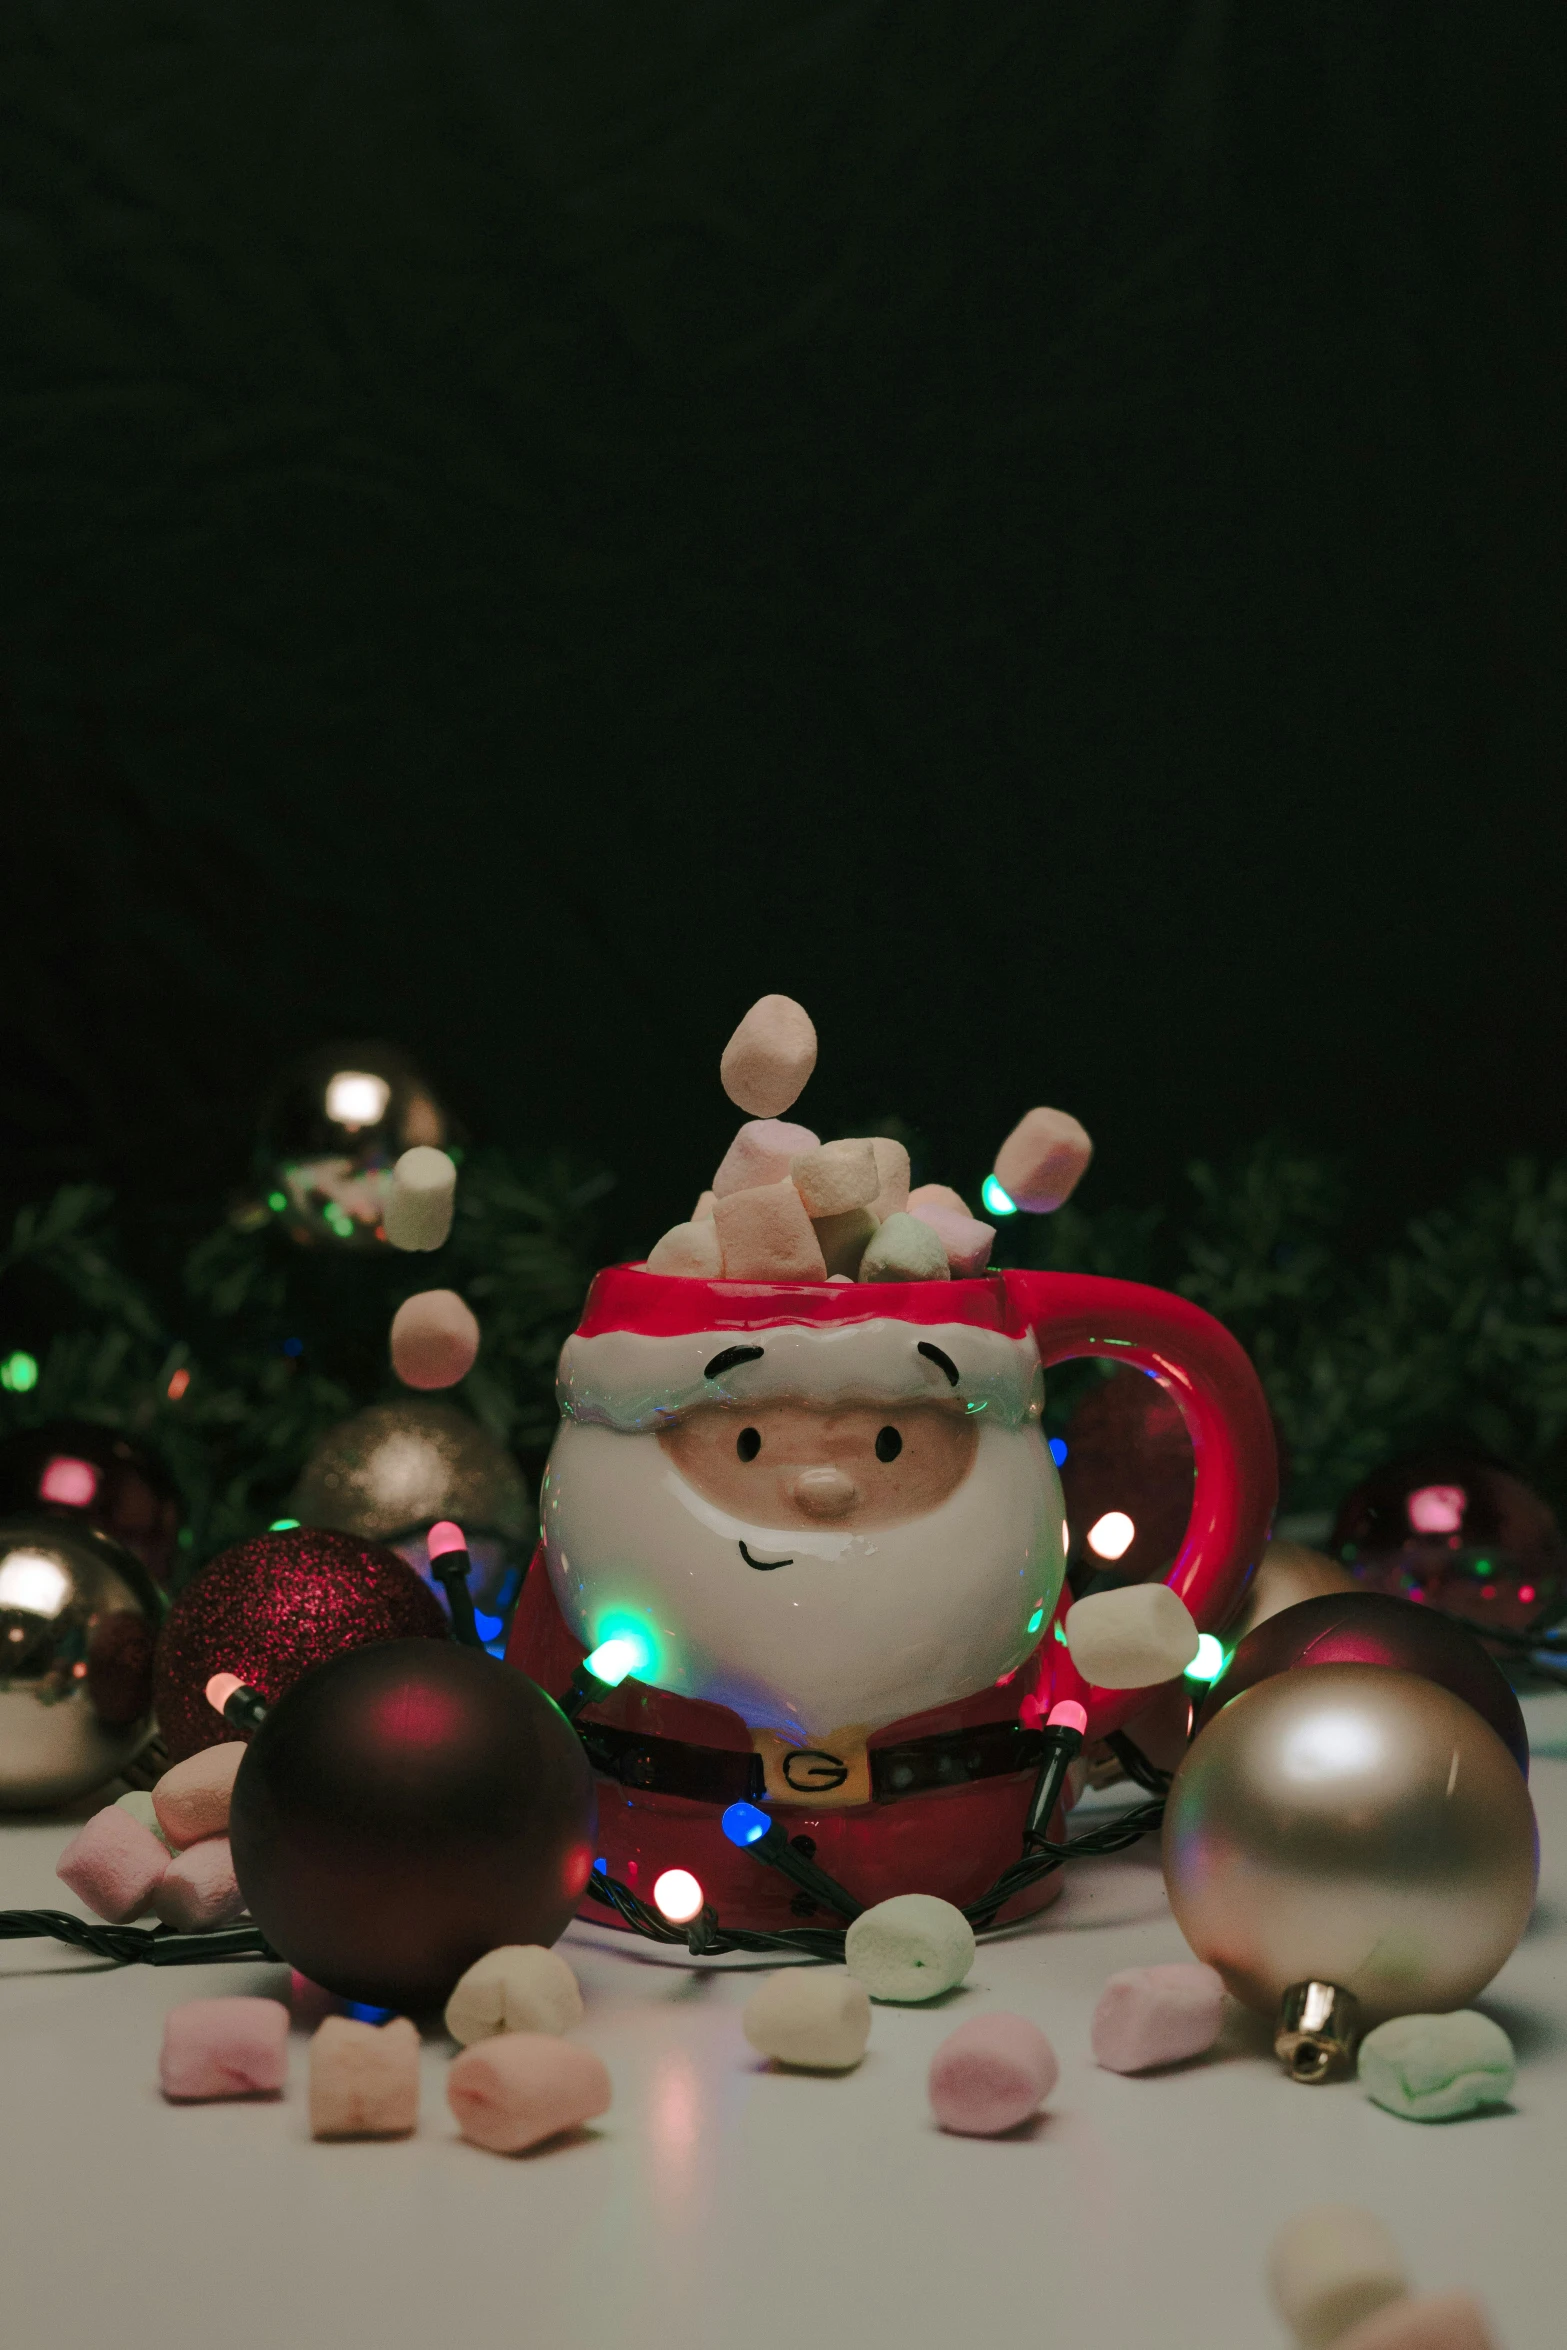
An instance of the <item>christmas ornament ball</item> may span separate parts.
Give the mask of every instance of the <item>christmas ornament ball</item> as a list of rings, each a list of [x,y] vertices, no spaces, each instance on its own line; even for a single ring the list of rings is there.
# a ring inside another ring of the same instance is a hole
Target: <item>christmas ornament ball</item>
[[[442,2004],[468,1966],[499,1946],[553,1944],[570,1921],[591,1867],[597,1813],[592,1777],[581,1744],[557,1706],[527,1676],[474,1650],[416,1640],[354,1650],[309,1674],[281,1699],[255,1734],[234,1785],[229,1829],[237,1877],[251,1915],[275,1948],[306,1977],[343,1996],[412,2013]]]
[[[404,1151],[416,1145],[442,1147],[451,1138],[448,1115],[415,1063],[396,1046],[378,1040],[324,1045],[301,1058],[281,1077],[265,1106],[257,1149],[257,1171],[270,1205],[300,1245],[364,1251],[387,1245],[383,1220],[394,1164]]]
[[[0,1520],[44,1509],[63,1511],[91,1525],[136,1556],[158,1585],[167,1586],[175,1563],[182,1515],[177,1488],[164,1463],[144,1444],[111,1425],[61,1418],[18,1430],[0,1442]]]
[[[1405,1600],[1355,1589],[1305,1599],[1265,1619],[1235,1649],[1226,1669],[1207,1696],[1199,1720],[1204,1725],[1245,1690],[1275,1675],[1306,1667],[1360,1663],[1415,1674],[1438,1683],[1474,1708],[1492,1728],[1526,1777],[1529,1765],[1528,1737],[1519,1702],[1501,1669],[1470,1631]]]
[[[139,1560],[81,1520],[62,1512],[10,1519],[0,1526],[0,1810],[23,1810],[61,1803],[99,1787],[132,1761],[150,1734],[154,1643],[159,1610],[156,1593]]]
[[[1398,2014],[1442,2012],[1467,2006],[1503,1966],[1528,1924],[1537,1874],[1536,1824],[1524,1780],[1501,1740],[1470,1703],[1414,1672],[1366,1664],[1336,1664],[1279,1674],[1242,1692],[1200,1731],[1172,1783],[1162,1837],[1165,1877],[1175,1918],[1196,1956],[1217,1968],[1235,1997],[1261,2013],[1275,2015],[1286,1991],[1311,1980],[1352,1993],[1363,2028]]]
[[[1352,1491],[1338,1512],[1330,1544],[1363,1588],[1404,1596],[1486,1626],[1516,1631],[1554,1622],[1567,1604],[1567,1546],[1551,1506],[1514,1473],[1466,1448],[1447,1445],[1390,1462]]]
[[[343,1534],[303,1527],[243,1541],[215,1557],[176,1600],[156,1646],[155,1697],[159,1726],[172,1763],[240,1735],[206,1700],[206,1683],[217,1672],[232,1672],[271,1704],[315,1665],[368,1644],[414,1637],[443,1642],[447,1623],[435,1595],[393,1550]]]
[[[1224,1630],[1224,1643],[1232,1649],[1261,1623],[1306,1599],[1357,1589],[1354,1579],[1345,1568],[1321,1552],[1295,1541],[1275,1540],[1268,1544],[1245,1593],[1239,1614]]]

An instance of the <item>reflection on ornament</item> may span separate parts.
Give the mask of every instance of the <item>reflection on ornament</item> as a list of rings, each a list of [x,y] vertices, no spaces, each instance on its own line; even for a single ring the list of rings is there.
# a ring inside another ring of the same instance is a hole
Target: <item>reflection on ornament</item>
[[[306,1524],[343,1531],[394,1547],[427,1582],[432,1581],[426,1539],[431,1525],[450,1518],[462,1526],[473,1565],[469,1588],[480,1613],[505,1620],[536,1536],[537,1517],[522,1473],[507,1449],[456,1405],[431,1399],[406,1399],[365,1409],[331,1429],[313,1451],[301,1475],[292,1506]],[[485,1638],[499,1638],[500,1622]]]
[[[1491,1980],[1522,1936],[1533,1900],[1537,1863],[1534,1816],[1524,1781],[1506,1747],[1470,1704],[1416,1673],[1352,1663],[1282,1673],[1243,1692],[1205,1724],[1175,1776],[1166,1813],[1162,1853],[1172,1909],[1188,1942],[1247,2006],[1280,2020],[1280,2044],[1298,2079],[1327,2078],[1352,2033],[1393,2015],[1466,2007]]]
[[[138,1558],[159,1585],[167,1586],[177,1556],[181,1514],[177,1488],[161,1461],[144,1445],[109,1426],[73,1419],[56,1419],[12,1434],[0,1443],[0,1519],[34,1511],[42,1504],[83,1519]]]
[[[364,1645],[415,1636],[444,1643],[447,1622],[433,1593],[393,1550],[344,1534],[305,1528],[269,1534],[235,1545],[211,1561],[176,1600],[158,1642],[155,1681],[159,1726],[172,1762],[236,1735],[205,1697],[208,1683],[216,1673],[232,1673],[270,1705],[313,1667]]]
[[[1244,1596],[1241,1612],[1224,1633],[1225,1647],[1232,1649],[1261,1623],[1306,1599],[1356,1589],[1353,1577],[1333,1559],[1302,1544],[1286,1541],[1270,1541]]]
[[[1276,1674],[1331,1665],[1365,1664],[1418,1675],[1439,1684],[1474,1708],[1502,1741],[1526,1777],[1529,1765],[1528,1737],[1518,1700],[1503,1672],[1477,1639],[1460,1625],[1405,1601],[1352,1588],[1349,1592],[1320,1594],[1273,1615],[1237,1645],[1221,1678],[1206,1697],[1200,1719],[1205,1724],[1244,1691]]]
[[[157,1595],[139,1560],[79,1519],[60,1514],[14,1519],[0,1527],[0,1810],[30,1809],[67,1801],[105,1783],[133,1761],[150,1736],[153,1658],[158,1612]]]
[[[443,1146],[449,1139],[449,1117],[415,1064],[396,1047],[378,1042],[323,1047],[305,1057],[279,1082],[264,1112],[257,1167],[268,1203],[296,1240],[306,1245],[370,1247],[385,1244],[384,1218],[395,1161],[413,1145]]]
[[[236,1872],[249,1909],[272,1945],[311,1980],[344,1997],[415,2013],[444,2003],[460,1976],[488,1952],[511,1945],[552,1945],[568,1923],[591,1869],[596,1813],[593,1780],[581,1746],[552,1702],[521,1672],[449,1643],[398,1641],[354,1650],[311,1674],[275,1704],[254,1736],[235,1783],[229,1825]]]
[[[1441,1448],[1391,1463],[1359,1486],[1341,1506],[1330,1546],[1363,1588],[1395,1594],[1463,1617],[1478,1627],[1516,1631],[1549,1624],[1567,1610],[1567,1548],[1551,1507],[1520,1478],[1495,1464],[1458,1448]]]

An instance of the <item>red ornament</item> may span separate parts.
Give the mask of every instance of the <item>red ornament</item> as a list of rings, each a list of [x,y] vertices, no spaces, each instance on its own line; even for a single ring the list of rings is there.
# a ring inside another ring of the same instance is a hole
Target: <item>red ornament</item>
[[[1368,1664],[1408,1672],[1441,1684],[1483,1716],[1527,1777],[1529,1758],[1528,1738],[1518,1700],[1499,1667],[1471,1633],[1443,1617],[1404,1600],[1362,1591],[1306,1599],[1268,1618],[1242,1640],[1205,1701],[1199,1721],[1199,1732],[1232,1698],[1279,1673],[1317,1665]]]
[[[497,1946],[553,1944],[570,1920],[593,1863],[595,1786],[581,1743],[556,1705],[526,1676],[476,1651],[405,1640],[342,1655],[283,1697],[256,1733],[234,1786],[230,1826],[236,1874],[248,1907],[267,1939],[306,1977],[348,1998],[415,2012],[443,2003],[466,1968]]]
[[[242,1735],[207,1703],[206,1682],[217,1672],[232,1672],[271,1704],[312,1668],[351,1649],[412,1637],[444,1642],[447,1620],[433,1593],[392,1549],[338,1533],[302,1528],[255,1537],[218,1555],[178,1598],[159,1637],[155,1671],[155,1705],[161,1733],[172,1762]]]

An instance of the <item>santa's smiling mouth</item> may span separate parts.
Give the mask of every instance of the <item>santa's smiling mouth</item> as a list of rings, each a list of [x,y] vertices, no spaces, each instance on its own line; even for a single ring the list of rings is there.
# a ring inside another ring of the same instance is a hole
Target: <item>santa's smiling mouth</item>
[[[741,1554],[747,1565],[758,1571],[771,1571],[794,1563],[793,1557],[788,1557],[770,1561],[756,1559],[750,1552],[745,1541],[741,1540],[738,1545]]]

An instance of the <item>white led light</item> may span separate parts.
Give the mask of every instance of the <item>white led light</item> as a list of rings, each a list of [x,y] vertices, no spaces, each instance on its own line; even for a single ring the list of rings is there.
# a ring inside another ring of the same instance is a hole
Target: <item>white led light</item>
[[[350,1129],[377,1125],[385,1113],[390,1097],[390,1086],[377,1074],[354,1071],[339,1071],[330,1078],[325,1091],[325,1108],[329,1119]]]
[[[1131,1546],[1136,1534],[1135,1521],[1123,1511],[1111,1511],[1102,1515],[1089,1530],[1086,1538],[1089,1549],[1099,1557],[1112,1562],[1121,1558]]]
[[[40,1551],[21,1549],[12,1551],[0,1564],[0,1608],[52,1618],[60,1614],[71,1592],[71,1579],[58,1560]]]
[[[672,1924],[686,1924],[698,1916],[703,1906],[704,1896],[700,1882],[688,1870],[672,1869],[662,1873],[655,1882],[653,1889],[654,1903],[663,1917]]]

